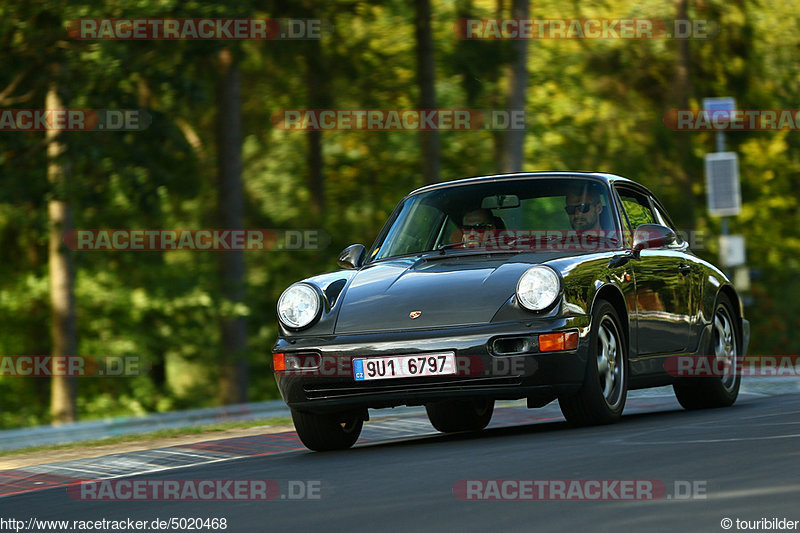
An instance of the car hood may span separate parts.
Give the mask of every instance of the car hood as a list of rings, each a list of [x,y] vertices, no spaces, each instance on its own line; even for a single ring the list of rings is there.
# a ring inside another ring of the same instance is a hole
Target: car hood
[[[337,334],[482,324],[488,323],[502,306],[514,295],[517,282],[522,273],[533,264],[563,256],[563,254],[536,254],[456,255],[445,257],[435,256],[432,260],[402,259],[384,261],[366,266],[356,273],[343,296],[335,328]],[[418,312],[418,316],[412,319],[410,314]]]

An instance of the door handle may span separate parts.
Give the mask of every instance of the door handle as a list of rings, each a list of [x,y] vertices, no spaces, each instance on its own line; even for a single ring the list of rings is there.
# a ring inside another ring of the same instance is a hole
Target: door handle
[[[683,263],[679,265],[678,269],[681,274],[685,276],[686,275],[688,275],[691,271],[691,265]]]

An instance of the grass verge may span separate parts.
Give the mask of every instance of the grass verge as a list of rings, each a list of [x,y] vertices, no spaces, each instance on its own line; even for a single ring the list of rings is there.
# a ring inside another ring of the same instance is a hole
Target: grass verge
[[[233,429],[244,429],[253,427],[264,426],[291,425],[291,417],[276,417],[254,420],[226,422],[211,424],[159,430],[153,432],[114,436],[98,439],[58,444],[34,446],[12,450],[0,451],[0,457],[7,457],[38,452],[72,450],[123,443],[145,442],[150,440],[208,433],[221,432]]]

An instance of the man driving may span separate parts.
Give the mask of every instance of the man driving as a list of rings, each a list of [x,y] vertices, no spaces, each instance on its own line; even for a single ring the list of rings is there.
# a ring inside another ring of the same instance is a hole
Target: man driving
[[[603,209],[599,194],[591,188],[585,186],[581,188],[570,190],[566,196],[566,203],[565,210],[568,215],[570,223],[573,229],[578,231],[593,230],[602,230],[600,222],[600,215]]]

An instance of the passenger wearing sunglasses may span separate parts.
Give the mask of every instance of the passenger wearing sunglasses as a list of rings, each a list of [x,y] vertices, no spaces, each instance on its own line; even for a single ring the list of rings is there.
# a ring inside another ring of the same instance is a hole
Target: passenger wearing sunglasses
[[[575,191],[570,191],[566,196],[566,203],[565,210],[568,215],[570,223],[573,229],[578,231],[593,230],[601,230],[600,215],[603,209],[600,199],[599,194],[591,190],[579,190]]]
[[[465,246],[469,247],[480,246],[481,242],[496,230],[501,229],[498,225],[498,218],[493,216],[490,210],[480,208],[472,210],[465,213],[462,220],[460,235],[460,240]]]
[[[491,212],[486,209],[475,209],[464,214],[462,221],[462,229],[468,231],[483,231],[497,229]]]

